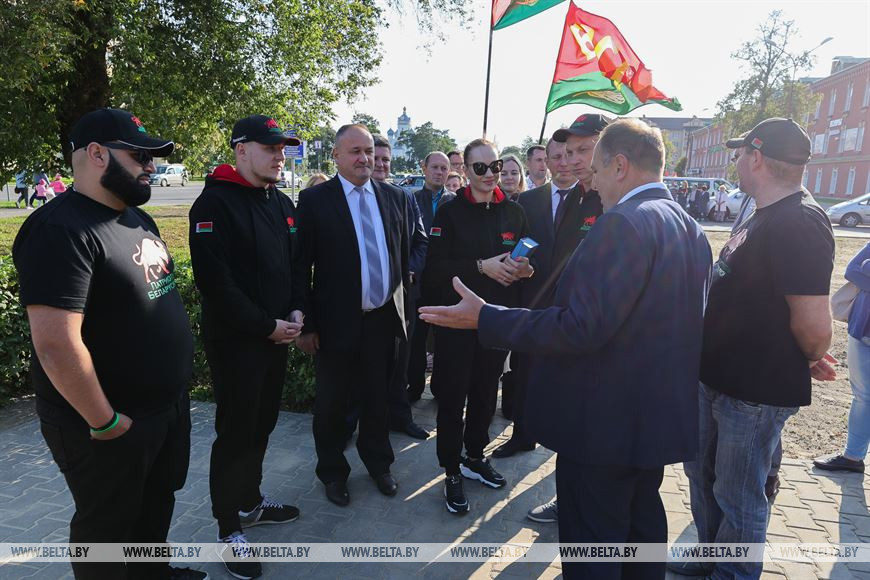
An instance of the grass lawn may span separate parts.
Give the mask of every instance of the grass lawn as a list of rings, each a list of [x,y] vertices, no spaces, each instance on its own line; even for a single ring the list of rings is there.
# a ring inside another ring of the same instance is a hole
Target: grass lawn
[[[149,213],[155,220],[160,230],[161,237],[167,244],[171,254],[175,260],[185,260],[189,259],[188,236],[188,216],[189,206],[160,206],[152,207],[146,206],[142,208]],[[12,245],[17,232],[27,216],[18,216],[0,219],[0,257],[11,254]]]

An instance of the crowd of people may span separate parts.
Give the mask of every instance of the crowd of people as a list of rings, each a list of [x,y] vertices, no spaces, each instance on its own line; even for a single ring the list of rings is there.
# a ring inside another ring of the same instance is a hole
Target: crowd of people
[[[15,193],[18,197],[14,204],[16,208],[23,207],[32,209],[42,205],[54,198],[59,194],[64,192],[67,188],[60,173],[55,174],[55,177],[50,181],[45,173],[41,171],[36,171],[32,173],[33,186],[34,189],[33,194],[28,201],[29,187],[29,182],[28,178],[32,176],[26,170],[22,170],[15,174]]]
[[[314,356],[316,389],[312,427],[317,460],[315,470],[328,500],[339,507],[352,502],[346,449],[351,439],[375,488],[390,498],[398,492],[390,430],[423,440],[433,435],[414,422],[412,405],[427,387],[427,351],[435,353],[429,388],[437,403],[435,462],[443,469],[444,508],[457,516],[472,511],[463,481],[498,489],[511,485],[495,465],[540,444],[556,452],[557,499],[529,510],[531,520],[557,523],[561,543],[667,543],[667,522],[659,491],[665,465],[683,461],[691,486],[692,511],[701,543],[765,542],[768,507],[776,495],[780,431],[787,419],[810,401],[811,378],[831,380],[829,290],[835,247],[829,219],[800,184],[811,146],[805,131],[791,120],[771,118],[729,142],[743,189],[755,205],[742,207],[731,238],[714,263],[705,234],[689,213],[689,191],[673,197],[662,180],[665,152],[660,132],[640,121],[587,113],[520,157],[500,154],[494,142],[478,138],[459,151],[431,152],[422,163],[425,186],[412,194],[388,182],[392,153],[387,140],[354,123],[338,129],[333,154],[337,174],[313,176],[295,204],[275,188],[285,162],[284,146],[299,144],[266,115],[252,115],[235,122],[230,140],[235,162],[216,167],[189,212],[189,239],[194,278],[201,297],[201,332],[217,407],[209,479],[218,546],[228,572],[237,578],[257,578],[263,569],[248,547],[245,528],[295,521],[300,509],[261,490],[264,457],[279,411],[289,344]],[[171,154],[173,142],[148,135],[138,118],[121,109],[102,109],[85,115],[71,130],[74,188],[26,219],[12,250],[34,342],[33,377],[42,432],[76,502],[69,542],[166,542],[175,496],[186,480],[190,441],[189,388],[194,340],[175,282],[174,263],[154,221],[138,207],[149,200],[153,157]],[[73,563],[76,577],[203,578],[204,573],[156,562]],[[565,578],[664,578],[665,562],[565,561]],[[717,578],[758,578],[763,563],[734,561],[673,566],[679,573]],[[500,384],[503,412],[514,420],[513,436],[487,456]],[[862,460],[869,438],[856,418],[867,410],[855,404],[855,432],[841,461]],[[855,349],[862,348],[868,308],[860,301],[855,308]],[[531,257],[514,252],[526,237],[539,244]],[[863,262],[850,270],[856,285],[863,286]]]

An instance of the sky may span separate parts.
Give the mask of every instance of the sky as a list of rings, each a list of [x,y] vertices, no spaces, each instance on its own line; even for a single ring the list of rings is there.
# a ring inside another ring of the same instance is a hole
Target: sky
[[[797,75],[820,77],[828,75],[833,56],[870,57],[870,0],[783,1],[779,2],[730,0],[634,1],[574,1],[581,9],[611,19],[653,75],[653,84],[668,96],[678,98],[684,109],[678,113],[654,104],[635,109],[629,116],[668,117],[712,117],[718,100],[729,93],[734,82],[743,77],[739,63],[729,55],[757,35],[757,29],[772,10],[779,9],[796,24],[798,32],[791,45],[795,52],[811,49],[830,36],[834,39],[815,50],[816,64],[811,71]],[[425,49],[413,17],[401,21],[386,12],[390,24],[380,35],[384,57],[377,74],[379,81],[352,102],[335,106],[336,126],[349,122],[355,111],[371,114],[379,120],[383,132],[396,127],[396,120],[405,106],[414,128],[430,120],[436,128],[446,129],[461,146],[482,134],[490,0],[475,0],[472,18],[464,29],[455,24],[442,26],[447,38]],[[567,7],[564,3],[517,24],[494,32],[488,127],[487,136],[501,147],[520,144],[526,136],[539,137]],[[569,105],[550,113],[547,122],[547,135],[593,108],[583,105]]]

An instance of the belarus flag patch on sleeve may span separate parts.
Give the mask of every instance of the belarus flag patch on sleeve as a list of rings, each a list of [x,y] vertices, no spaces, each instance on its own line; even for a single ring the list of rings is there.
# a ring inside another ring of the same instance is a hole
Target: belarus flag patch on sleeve
[[[430,231],[430,236],[440,237],[441,235],[441,231],[442,231],[440,227],[432,227]]]
[[[213,222],[197,222],[195,225],[195,233],[209,233],[213,232]]]

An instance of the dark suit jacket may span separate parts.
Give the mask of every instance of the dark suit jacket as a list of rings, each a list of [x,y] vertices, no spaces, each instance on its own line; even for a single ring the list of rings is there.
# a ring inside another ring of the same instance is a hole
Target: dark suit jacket
[[[348,352],[358,348],[361,335],[362,307],[361,264],[356,235],[350,210],[338,176],[300,192],[298,212],[299,232],[305,270],[310,280],[306,285],[304,333],[315,331],[319,333],[321,351]],[[389,253],[391,300],[396,312],[395,335],[407,339],[406,290],[409,286],[410,234],[414,220],[414,214],[406,194],[399,188],[389,184],[371,181],[385,230],[387,248]]]
[[[601,201],[596,193],[581,198],[581,187],[578,183],[567,196],[565,200],[568,206],[558,230],[554,231],[551,182],[542,186],[520,194],[518,202],[524,209],[530,226],[531,236],[539,245],[533,257],[532,263],[535,268],[535,275],[527,281],[522,290],[522,305],[532,308],[548,306],[552,301],[556,285],[562,270],[579,244],[584,238],[602,211]]]
[[[434,218],[433,206],[433,192],[424,187],[416,192],[414,194],[421,212],[424,228],[428,235]],[[437,205],[436,210],[448,201],[456,197],[456,194],[450,192],[445,189]]]
[[[698,445],[698,403],[699,367],[704,308],[711,277],[711,249],[702,230],[662,188],[642,192],[602,215],[569,261],[557,285],[553,306],[543,310],[508,309],[485,305],[479,319],[479,335],[482,345],[530,353],[529,379],[526,418],[529,434],[537,441],[575,461],[594,465],[651,468],[695,458]]]

